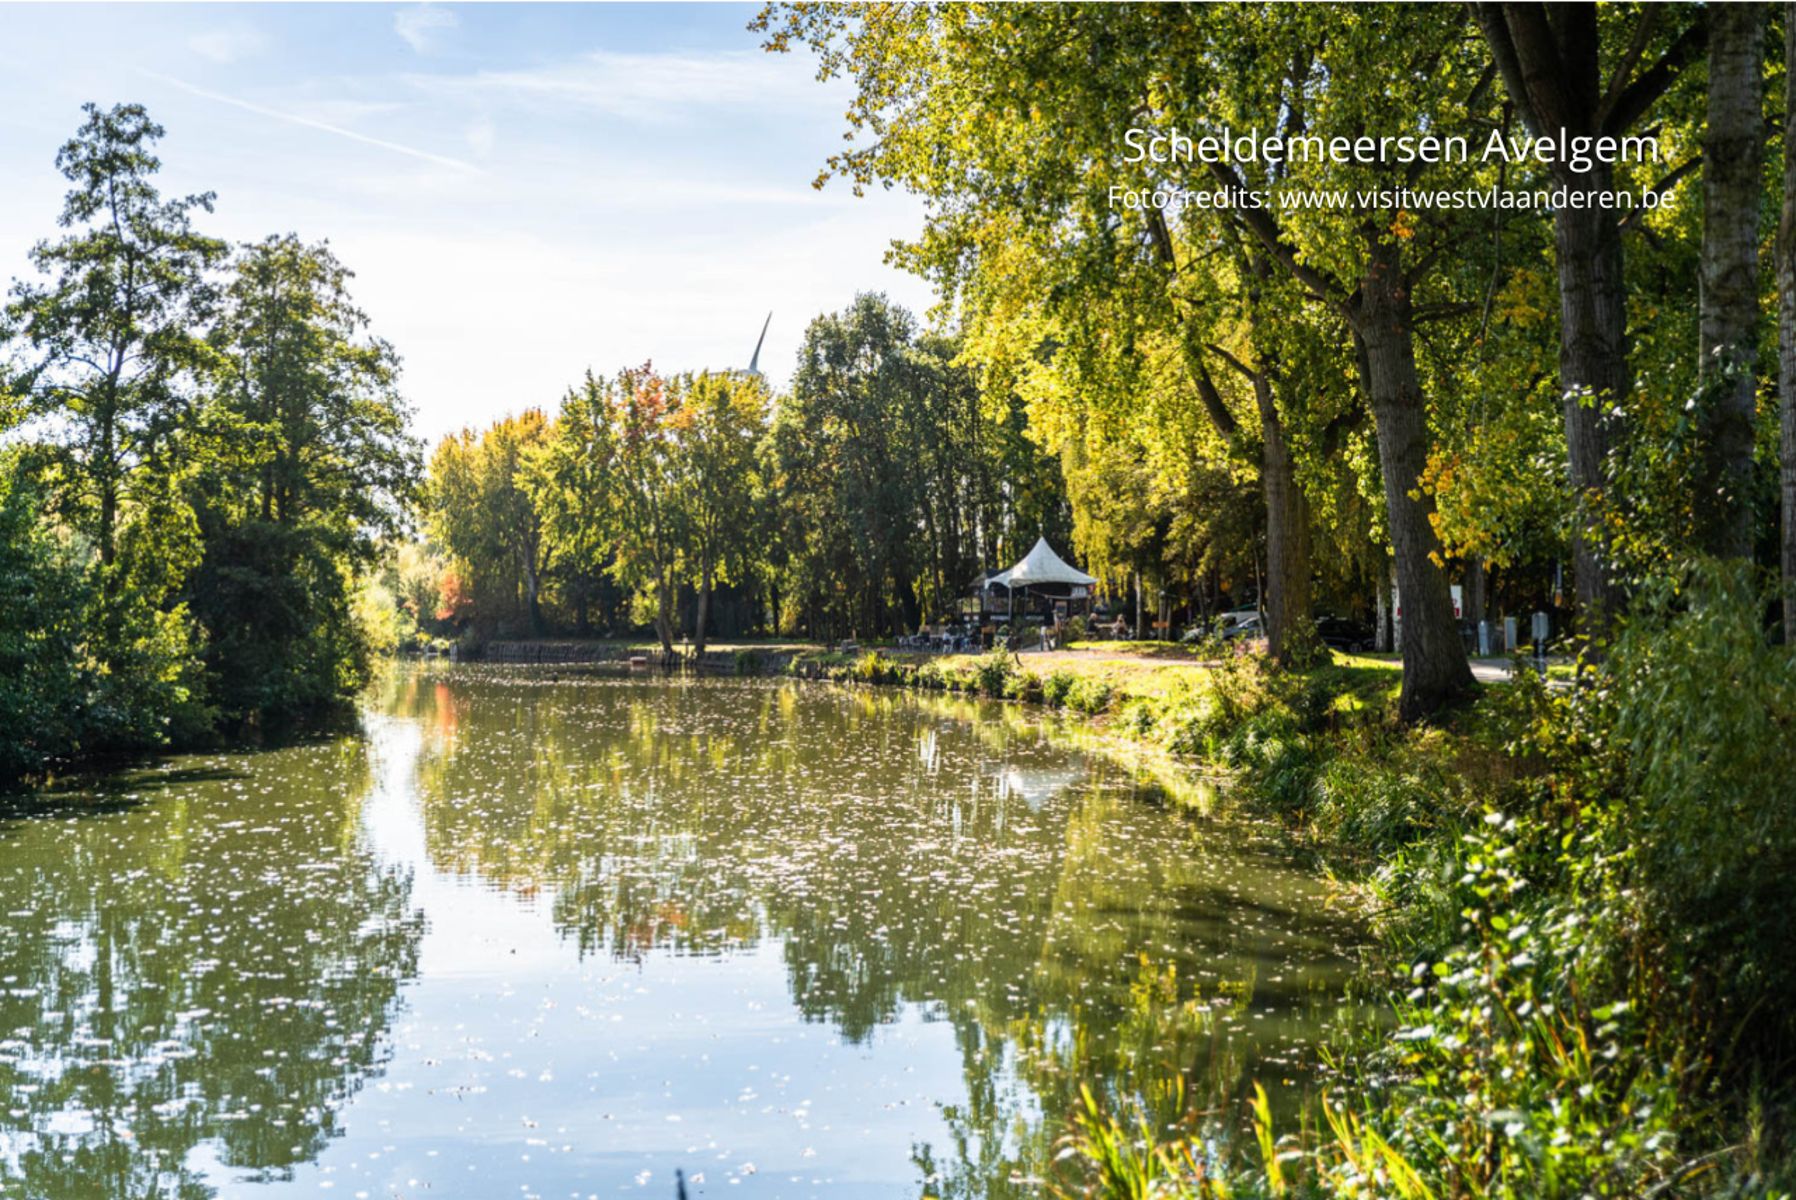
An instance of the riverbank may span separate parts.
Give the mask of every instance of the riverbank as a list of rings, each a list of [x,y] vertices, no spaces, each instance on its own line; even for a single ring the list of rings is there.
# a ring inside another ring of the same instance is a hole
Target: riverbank
[[[1094,1194],[1516,1197],[1619,1195],[1787,1196],[1795,1183],[1790,1024],[1777,1000],[1796,973],[1783,882],[1796,867],[1796,824],[1788,805],[1796,679],[1787,650],[1766,647],[1750,597],[1719,586],[1637,622],[1582,689],[1525,673],[1429,726],[1396,721],[1400,668],[1380,659],[1342,656],[1308,671],[1276,672],[1250,652],[1201,661],[1181,654],[919,655],[890,651],[801,653],[787,667],[801,677],[1007,698],[1080,714],[1100,736],[1151,747],[1203,769],[1228,771],[1233,801],[1276,819],[1329,870],[1372,892],[1379,978],[1400,1023],[1397,1036],[1345,1037],[1333,1048],[1340,1070],[1320,1129],[1276,1130],[1263,1112],[1250,1118],[1244,1157],[1193,1156],[1213,1135],[1142,1138],[1141,1113],[1090,1108],[1076,1136]],[[1221,1119],[1221,1143],[1245,1131],[1229,1114]]]

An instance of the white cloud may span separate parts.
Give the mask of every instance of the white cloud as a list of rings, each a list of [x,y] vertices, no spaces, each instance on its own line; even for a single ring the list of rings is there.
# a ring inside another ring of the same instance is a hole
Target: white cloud
[[[188,38],[187,45],[195,53],[211,61],[222,64],[228,64],[260,54],[267,47],[267,38],[259,31],[243,28],[225,28],[196,33]]]
[[[575,106],[644,121],[671,119],[684,110],[751,105],[758,107],[839,107],[839,96],[813,79],[787,57],[746,51],[639,53],[596,51],[571,59],[523,70],[484,70],[468,75],[412,75],[413,85],[437,93],[473,93],[561,107]]]
[[[452,12],[426,4],[411,8],[400,9],[394,16],[394,30],[417,54],[429,54],[436,46],[441,32],[458,27],[460,21]]]

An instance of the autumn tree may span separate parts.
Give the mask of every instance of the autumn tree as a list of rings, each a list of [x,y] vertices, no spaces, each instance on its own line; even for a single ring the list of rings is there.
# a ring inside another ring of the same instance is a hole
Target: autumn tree
[[[428,470],[426,525],[437,545],[450,555],[468,579],[477,611],[491,617],[501,611],[521,614],[533,634],[543,631],[542,587],[561,550],[553,530],[527,487],[531,462],[551,438],[551,422],[540,409],[532,409],[498,421],[483,433],[468,429],[444,438],[433,453]]]
[[[665,379],[646,363],[638,368],[625,368],[605,383],[605,400],[612,441],[612,457],[606,470],[615,519],[612,527],[613,573],[621,584],[647,597],[652,605],[652,622],[664,656],[672,659],[678,626],[677,608],[680,556],[683,543],[682,515],[678,506],[675,450],[672,441],[672,419],[681,399]]]

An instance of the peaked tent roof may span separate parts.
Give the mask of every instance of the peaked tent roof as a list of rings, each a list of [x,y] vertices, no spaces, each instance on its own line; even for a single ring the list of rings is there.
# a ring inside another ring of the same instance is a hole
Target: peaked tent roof
[[[1042,536],[1024,558],[1007,570],[992,576],[988,582],[1013,587],[1047,584],[1093,585],[1097,582],[1094,577],[1079,571],[1061,559]]]

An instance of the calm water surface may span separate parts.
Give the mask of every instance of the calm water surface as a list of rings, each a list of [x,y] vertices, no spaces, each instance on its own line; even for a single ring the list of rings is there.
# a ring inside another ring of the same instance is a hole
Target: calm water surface
[[[42,1197],[330,1195],[355,1198],[672,1196],[679,1167],[693,1196],[980,1197],[1031,1194],[1050,1162],[1083,1078],[1172,1116],[1186,1105],[1229,1102],[1258,1078],[1292,1102],[1311,1070],[1306,1048],[1338,1007],[1352,932],[1321,884],[1255,845],[1238,825],[1173,815],[1160,788],[1045,733],[1041,718],[1010,709],[788,683],[581,679],[456,668],[403,670],[369,701],[364,737],[262,753],[184,759],[0,815],[0,1195]]]

